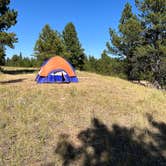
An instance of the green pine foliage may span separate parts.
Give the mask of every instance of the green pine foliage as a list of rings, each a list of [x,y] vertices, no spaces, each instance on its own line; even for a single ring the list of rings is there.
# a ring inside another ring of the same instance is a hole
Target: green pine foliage
[[[114,30],[110,28],[111,44],[107,42],[107,46],[109,53],[116,55],[120,56],[118,57],[126,58],[127,63],[127,67],[126,71],[129,79],[133,79],[138,78],[139,72],[138,74],[139,70],[136,67],[137,62],[138,62],[136,57],[135,59],[134,53],[138,45],[140,45],[142,38],[140,35],[140,32],[141,34],[143,28],[137,16],[132,13],[132,8],[130,4],[128,2],[125,6],[124,10],[123,10],[119,25],[118,27],[119,31],[118,33],[114,31]]]
[[[97,66],[97,72],[105,75],[116,76],[126,79],[125,70],[125,60],[123,60],[116,58],[112,58],[109,56],[108,55],[106,51],[104,50],[102,54],[101,53],[101,57],[98,61]]]
[[[7,66],[20,67],[36,67],[37,63],[37,60],[33,58],[25,57],[22,56],[22,53],[18,54],[20,55],[16,55],[16,54],[14,55],[10,58],[8,57],[5,62],[6,67]]]
[[[17,42],[17,39],[15,34],[13,33],[9,33],[8,30],[11,26],[14,26],[17,22],[16,20],[17,16],[17,12],[14,10],[9,8],[10,0],[0,0],[0,65],[4,65],[5,61],[5,46],[7,46],[11,48],[15,48],[14,47],[13,43]]]
[[[120,77],[121,78],[126,79],[125,71],[126,69],[126,62],[125,60],[121,60],[117,58],[112,58],[107,54],[106,50],[104,50],[101,56],[101,58],[97,59],[93,56],[88,56],[90,57],[86,58],[84,69],[87,71],[89,71],[104,75]]]
[[[75,68],[82,70],[83,70],[85,62],[85,57],[84,50],[81,46],[80,42],[77,35],[76,29],[73,23],[71,23],[71,22],[67,24],[64,29],[62,35],[63,33],[63,38],[66,48],[67,53],[69,54],[68,59],[72,64]]]
[[[78,69],[83,70],[85,62],[85,59],[86,57],[84,53],[84,49],[82,48],[78,38],[77,35],[77,33],[75,27],[73,23],[68,23],[65,27],[62,34],[61,34],[55,30],[51,29],[51,28],[47,23],[42,30],[42,31],[39,36],[39,38],[36,42],[34,49],[35,53],[35,57],[37,57],[37,60],[39,63],[40,66],[42,62],[53,56],[58,55],[63,57],[70,61],[73,66]]]
[[[144,39],[142,43],[137,49],[135,53],[136,56],[143,57],[145,62],[144,65],[152,75],[151,80],[157,87],[166,87],[166,35],[166,0],[154,0],[156,1],[150,0],[143,0],[145,1],[136,0],[136,5],[140,12],[140,18],[141,22],[144,26],[144,30],[142,34],[143,38]]]
[[[113,54],[119,57],[123,57],[126,61],[127,64],[126,69],[126,73],[129,79],[134,80],[142,80],[142,79],[150,81],[156,85],[156,87],[165,87],[166,83],[166,65],[165,61],[166,57],[166,31],[165,33],[166,25],[166,0],[136,0],[136,5],[139,11],[138,15],[133,14],[131,5],[128,3],[126,4],[121,17],[118,28],[118,32],[116,32],[110,28],[111,43],[107,42],[107,46],[109,53]]]
[[[52,29],[51,28],[47,23],[42,30],[42,31],[39,36],[39,38],[36,42],[34,49],[35,53],[35,57],[36,56],[40,66],[42,62],[53,56],[57,55],[62,56],[64,55],[65,47],[63,43],[63,41],[61,35],[56,31]]]
[[[5,50],[3,46],[1,46],[0,51],[0,65],[4,65],[5,63]],[[1,68],[0,67],[0,69],[1,69]]]
[[[99,61],[93,56],[87,56],[89,57],[85,57],[85,59],[84,70],[87,71],[96,72],[97,61]]]

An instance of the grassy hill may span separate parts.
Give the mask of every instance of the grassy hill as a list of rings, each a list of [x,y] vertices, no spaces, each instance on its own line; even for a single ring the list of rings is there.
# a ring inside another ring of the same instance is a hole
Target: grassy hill
[[[36,73],[25,73],[18,70],[13,73],[13,68],[9,68],[12,72],[0,73],[0,165],[93,165],[158,165],[166,164],[166,92],[138,85],[118,78],[103,76],[91,73],[78,71],[77,74],[80,82],[69,84],[36,84],[35,79]]]

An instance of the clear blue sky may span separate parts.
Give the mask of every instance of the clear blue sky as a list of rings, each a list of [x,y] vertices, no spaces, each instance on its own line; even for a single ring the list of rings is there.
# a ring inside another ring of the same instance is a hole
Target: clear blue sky
[[[116,29],[121,15],[121,13],[124,7],[125,3],[129,2],[133,7],[133,11],[136,10],[134,6],[134,0],[11,0],[10,7],[18,11],[18,23],[8,31],[12,31],[16,33],[19,40],[19,42],[15,45],[15,49],[9,49],[8,47],[6,52],[8,57],[10,57],[14,54],[19,54],[21,51],[24,56],[29,56],[33,54],[33,48],[41,30],[46,23],[50,24],[52,28],[62,32],[65,25],[69,22],[73,22],[76,27],[77,33],[83,48],[84,48],[87,55],[93,55],[98,58],[100,57],[101,53],[105,48],[105,44],[109,39],[109,27]]]

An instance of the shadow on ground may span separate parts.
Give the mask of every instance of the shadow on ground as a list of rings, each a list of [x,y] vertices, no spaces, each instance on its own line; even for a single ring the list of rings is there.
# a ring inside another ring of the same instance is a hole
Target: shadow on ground
[[[25,78],[21,78],[23,79],[17,79],[4,81],[0,81],[0,84],[8,84],[21,82],[27,79]]]
[[[160,123],[155,121],[152,116],[147,114],[147,119],[150,124],[152,128],[157,129],[155,133],[147,129],[144,130],[137,134],[134,128],[128,128],[120,126],[116,124],[113,125],[111,130],[97,118],[92,119],[92,123],[90,127],[82,131],[78,134],[78,138],[81,142],[81,145],[79,147],[75,145],[69,141],[69,135],[63,134],[59,137],[59,141],[55,150],[55,153],[60,155],[64,166],[72,165],[91,166],[141,166],[145,166],[143,165],[150,166],[162,166],[166,165],[166,148],[166,123]],[[145,141],[146,137],[150,138],[149,141]]]
[[[10,70],[4,69],[3,68],[2,73],[6,74],[10,74],[14,75],[19,74],[24,74],[33,73],[39,70],[35,69],[24,69]]]

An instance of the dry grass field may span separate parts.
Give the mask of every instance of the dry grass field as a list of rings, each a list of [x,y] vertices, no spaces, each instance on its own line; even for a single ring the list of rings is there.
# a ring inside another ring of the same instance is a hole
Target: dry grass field
[[[118,78],[103,76],[91,73],[77,71],[79,83],[63,84],[37,84],[34,80],[37,73],[30,69],[28,71],[24,69],[6,68],[4,73],[0,73],[0,165],[4,165],[21,166],[25,165],[30,166],[37,166],[41,165],[45,166],[78,165],[86,166],[133,165],[166,165],[166,92],[138,85]]]

